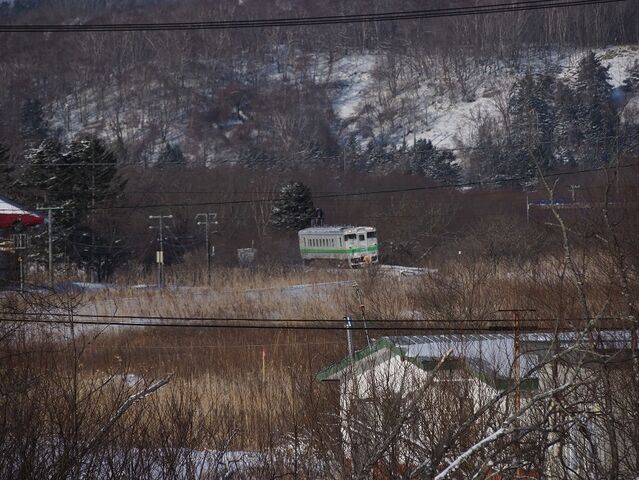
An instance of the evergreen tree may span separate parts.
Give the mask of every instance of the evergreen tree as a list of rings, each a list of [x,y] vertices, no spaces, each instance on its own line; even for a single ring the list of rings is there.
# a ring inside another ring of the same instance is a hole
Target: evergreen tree
[[[507,142],[507,134],[498,124],[494,118],[488,117],[479,124],[474,136],[474,147],[470,152],[469,156],[470,172],[472,177],[478,180],[485,181],[492,181],[513,176],[513,164],[511,156],[509,152],[510,147]]]
[[[180,147],[179,144],[171,144],[167,142],[164,148],[160,154],[158,158],[158,167],[166,167],[181,166],[186,164],[185,159]]]
[[[95,255],[98,223],[93,221],[94,208],[115,197],[121,192],[125,184],[118,172],[116,156],[99,138],[88,136],[75,140],[67,146],[54,139],[48,139],[26,153],[26,158],[29,164],[22,180],[22,186],[34,202],[63,207],[56,215],[54,232],[57,256],[65,255],[83,267],[99,271],[97,264],[104,261]],[[88,257],[77,253],[83,250],[75,247],[79,245],[88,246]]]
[[[8,147],[1,143],[0,144],[0,195],[11,197],[13,197],[16,184],[14,176],[15,172],[15,168],[11,164],[10,156]]]
[[[274,156],[267,152],[258,148],[249,148],[241,152],[240,160],[246,167],[261,170],[267,170],[278,166],[278,161]]]
[[[633,65],[627,69],[627,77],[624,82],[623,88],[625,92],[632,93],[639,93],[639,61],[635,61]]]
[[[528,74],[515,83],[509,99],[509,110],[511,121],[508,144],[510,151],[512,166],[512,172],[516,175],[524,175],[534,171],[538,164],[545,171],[554,166],[553,145],[554,130],[556,125],[556,115],[553,103],[553,94],[555,86],[554,78],[548,75],[534,75]]]
[[[554,100],[556,108],[556,116],[555,139],[556,147],[555,154],[558,164],[563,165],[574,165],[576,162],[576,156],[575,149],[579,141],[579,129],[577,125],[577,104],[574,93],[568,84],[558,80],[556,86]]]
[[[396,150],[395,146],[384,141],[374,138],[367,145],[365,150],[360,157],[360,168],[368,172],[388,173],[397,168]]]
[[[347,166],[348,167],[358,166],[361,162],[361,156],[362,154],[360,145],[355,134],[350,134],[342,148],[341,156],[342,154],[342,169],[346,170]]]
[[[280,189],[279,196],[274,203],[271,218],[271,224],[276,228],[282,230],[291,230],[296,231],[310,226],[311,220],[314,216],[315,210],[310,190],[307,186],[300,182],[295,182],[291,181],[286,184]]]
[[[444,149],[440,150],[434,147],[431,141],[422,139],[417,141],[411,150],[407,154],[409,165],[408,173],[422,175],[433,179],[439,182],[453,183],[459,180],[461,169],[459,165],[455,164],[455,157],[452,151]]]
[[[38,143],[47,137],[49,130],[48,124],[44,117],[43,107],[40,101],[36,99],[29,99],[24,102],[21,109],[21,133],[24,141]]]
[[[617,113],[611,98],[612,90],[608,68],[603,66],[600,59],[591,51],[579,63],[575,87],[577,122],[581,147],[578,153],[578,160],[586,166],[606,164],[609,160],[615,145],[615,139],[618,129],[618,120]]]

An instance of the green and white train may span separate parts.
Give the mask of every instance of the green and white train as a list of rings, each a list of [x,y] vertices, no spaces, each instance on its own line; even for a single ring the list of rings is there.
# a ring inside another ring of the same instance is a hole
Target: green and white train
[[[336,263],[345,264],[352,268],[379,262],[379,252],[376,228],[364,226],[332,226],[330,227],[314,227],[303,229],[298,232],[301,257],[306,264],[316,260],[328,260]]]

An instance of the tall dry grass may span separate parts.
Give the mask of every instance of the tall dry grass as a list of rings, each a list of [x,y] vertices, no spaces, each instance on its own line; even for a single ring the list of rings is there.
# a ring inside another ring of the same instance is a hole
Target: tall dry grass
[[[574,277],[559,257],[546,256],[543,261],[531,263],[498,263],[481,260],[449,262],[436,273],[413,277],[385,276],[379,269],[355,270],[267,270],[219,269],[211,286],[147,289],[119,288],[82,294],[76,311],[91,314],[145,316],[338,320],[348,313],[361,325],[361,309],[351,283],[358,282],[370,327],[376,327],[375,320],[389,320],[395,322],[384,326],[410,327],[415,334],[422,328],[513,327],[512,314],[498,311],[516,308],[534,310],[522,316],[521,327],[565,327],[584,315]],[[222,420],[234,428],[233,449],[264,449],[284,440],[291,431],[315,431],[321,418],[330,419],[336,410],[338,393],[335,387],[319,384],[314,378],[319,369],[346,356],[345,331],[223,328],[203,329],[186,327],[182,328],[113,328],[83,330],[82,372],[88,376],[110,371],[117,366],[128,373],[145,378],[156,378],[170,373],[174,374],[171,384],[155,396],[156,407],[160,409],[181,399],[201,414]],[[610,272],[611,260],[603,255],[590,255],[581,262],[589,307],[592,312],[614,315],[623,310],[619,288]],[[68,325],[56,329],[52,338],[63,347],[68,344]],[[288,287],[341,281],[329,287],[294,289]],[[372,339],[385,335],[411,333],[406,331],[370,331]],[[358,349],[367,345],[364,333],[357,330],[355,337]],[[61,366],[69,362],[68,356],[58,357]],[[198,447],[211,448],[205,438]],[[545,318],[551,322],[536,322],[530,318]],[[294,322],[270,325],[301,325]]]

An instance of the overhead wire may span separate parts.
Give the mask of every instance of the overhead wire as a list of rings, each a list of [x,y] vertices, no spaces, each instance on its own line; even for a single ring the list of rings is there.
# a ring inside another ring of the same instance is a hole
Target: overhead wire
[[[326,199],[365,196],[385,194],[413,192],[459,188],[499,185],[515,182],[521,182],[538,178],[539,173],[484,180],[448,183],[440,183],[433,185],[416,186],[354,192],[332,192],[312,195],[312,199]],[[268,203],[273,201],[275,197],[264,197],[266,198],[191,202],[177,202],[145,204],[103,206],[88,207],[89,210],[103,210],[136,209],[168,207],[185,207],[208,206],[239,205],[247,204]],[[587,168],[558,172],[545,172],[540,175],[545,178],[556,178],[569,175],[588,174],[628,168],[639,167],[639,162],[635,162],[618,165]]]
[[[210,316],[182,316],[160,315],[140,315],[73,313],[72,318],[122,319],[137,320],[192,321],[226,321],[249,322],[316,322],[343,323],[344,319],[296,318],[277,318]],[[513,322],[513,319],[487,318],[462,319],[456,318],[404,319],[397,318],[393,319],[369,319],[370,322],[384,323],[405,322],[416,321],[425,323],[430,322],[450,323],[455,322]],[[10,315],[34,317],[43,316],[68,318],[70,314],[59,312],[14,312],[4,311],[0,315]],[[558,321],[554,318],[535,317],[533,318],[523,318],[519,321],[541,321],[545,322]],[[586,320],[582,318],[561,318],[562,321],[574,322]],[[599,320],[621,320],[621,317],[598,317]]]
[[[483,186],[500,185],[513,182],[520,182],[537,178],[539,174],[530,174],[496,179],[471,181],[411,187],[406,187],[355,192],[346,192],[312,195],[313,200],[367,196],[400,193],[405,193],[438,190],[454,188],[479,187]],[[273,198],[263,198],[259,199],[249,199],[191,202],[181,202],[127,205],[97,206],[92,209],[96,210],[144,209],[149,208],[184,207],[211,206],[236,205],[267,203],[273,202]],[[631,168],[639,166],[639,162],[608,167],[597,167],[575,170],[541,174],[545,178],[555,178],[570,175],[604,172],[610,170]]]
[[[346,326],[316,325],[279,325],[239,324],[219,323],[193,324],[162,322],[112,322],[96,320],[75,320],[35,319],[17,320],[9,318],[0,318],[0,322],[6,322],[30,324],[65,325],[101,326],[108,327],[128,327],[198,329],[225,329],[248,330],[277,330],[328,331],[344,331]],[[403,326],[353,326],[348,330],[361,331],[427,332],[431,333],[452,332],[464,333],[483,332],[512,332],[516,327],[499,325],[486,327],[451,326],[447,327]],[[551,327],[525,326],[518,329],[523,332],[566,331],[575,330],[568,327]]]
[[[528,0],[524,1],[487,4],[462,7],[455,7],[374,13],[283,18],[181,22],[89,24],[26,24],[0,25],[0,32],[7,33],[62,33],[160,31],[218,30],[256,28],[313,26],[411,20],[416,20],[490,14],[507,13],[596,5],[601,5],[625,2],[629,0],[571,0],[565,1],[543,0]]]

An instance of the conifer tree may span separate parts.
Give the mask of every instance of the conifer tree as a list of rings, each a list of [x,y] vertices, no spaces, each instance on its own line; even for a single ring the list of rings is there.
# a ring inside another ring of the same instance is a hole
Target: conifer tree
[[[94,268],[94,263],[103,261],[95,256],[97,237],[95,231],[97,227],[91,220],[94,208],[115,197],[121,192],[125,184],[118,172],[116,155],[99,138],[87,135],[66,145],[55,139],[46,139],[39,146],[28,151],[25,158],[29,164],[21,182],[31,201],[64,208],[56,213],[56,220],[54,224],[55,252],[58,257],[65,255],[87,268]],[[77,248],[79,244],[90,248]]]
[[[612,88],[610,81],[609,68],[603,66],[600,59],[591,51],[579,63],[575,87],[576,111],[581,147],[579,153],[579,160],[586,165],[600,165],[608,162],[611,154],[615,147],[615,139],[618,129],[618,120],[617,113],[611,98]]]
[[[433,145],[431,141],[422,139],[417,141],[412,149],[408,152],[409,164],[409,173],[412,173],[428,177],[439,182],[453,183],[458,181],[461,170],[460,166],[454,163],[455,157],[452,151],[444,149],[438,149]]]
[[[40,101],[36,99],[29,99],[22,104],[21,113],[21,133],[24,140],[30,143],[37,143],[46,138],[49,132],[48,124],[44,117],[44,113],[42,105]]]
[[[185,159],[179,144],[172,144],[167,142],[164,148],[160,154],[158,160],[158,167],[165,167],[180,166],[186,164]]]
[[[554,162],[553,147],[553,136],[556,123],[556,115],[553,103],[554,79],[548,75],[534,75],[528,74],[515,83],[509,99],[509,110],[511,122],[507,145],[509,149],[511,168],[511,173],[515,175],[527,175],[532,174],[538,165],[545,170],[552,167]]]
[[[629,93],[639,93],[639,61],[635,61],[633,65],[628,68],[627,72],[628,76],[624,81],[623,89]]]
[[[15,177],[14,179],[15,169],[11,163],[9,149],[6,145],[0,143],[0,195],[11,197],[13,197],[15,186]]]
[[[310,190],[307,186],[300,182],[295,182],[291,181],[286,184],[280,189],[279,196],[274,203],[271,218],[271,224],[276,228],[282,230],[299,230],[310,226],[311,220],[314,216],[315,210]]]

